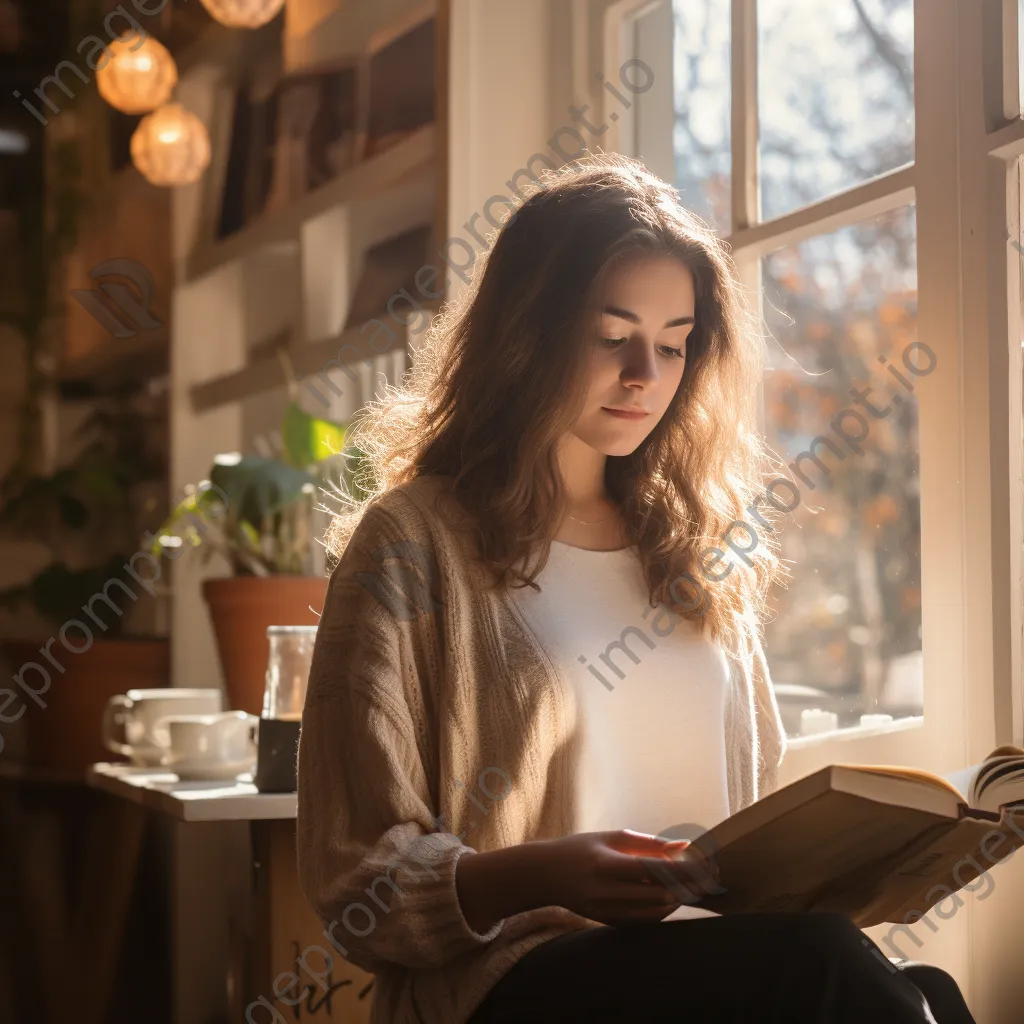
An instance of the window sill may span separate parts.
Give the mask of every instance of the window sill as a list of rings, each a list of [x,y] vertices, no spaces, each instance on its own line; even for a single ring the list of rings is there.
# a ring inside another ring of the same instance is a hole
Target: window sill
[[[795,750],[808,748],[829,742],[840,742],[905,731],[924,727],[924,716],[908,716],[885,724],[864,726],[853,726],[805,736],[787,737],[787,749]]]

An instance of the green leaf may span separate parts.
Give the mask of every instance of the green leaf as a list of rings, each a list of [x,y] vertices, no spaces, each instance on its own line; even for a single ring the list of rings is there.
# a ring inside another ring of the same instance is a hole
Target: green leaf
[[[153,534],[154,539],[150,549],[152,553],[157,554],[161,553],[160,537],[164,535],[180,535],[180,530],[184,525],[187,534],[189,524],[192,520],[201,516],[202,504],[197,502],[195,493],[187,496],[172,507],[167,517]]]
[[[290,466],[277,460],[258,456],[245,456],[233,465],[214,464],[210,476],[211,483],[222,490],[227,499],[230,513],[238,520],[248,522],[259,529],[266,516],[271,515],[300,498],[306,484],[316,485],[316,479],[304,470]]]
[[[347,430],[345,425],[321,419],[304,412],[296,403],[291,403],[287,409],[281,431],[284,449],[290,463],[295,467],[304,468],[316,465],[343,450]]]

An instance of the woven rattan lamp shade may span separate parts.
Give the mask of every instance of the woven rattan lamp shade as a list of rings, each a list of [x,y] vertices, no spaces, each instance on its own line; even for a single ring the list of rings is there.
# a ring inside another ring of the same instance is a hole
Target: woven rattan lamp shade
[[[214,19],[226,26],[234,28],[257,28],[267,23],[279,13],[284,6],[286,0],[200,0]]]
[[[171,103],[157,109],[142,120],[131,138],[131,154],[134,165],[151,184],[170,187],[191,184],[199,179],[209,163],[211,154],[209,136],[202,121],[179,104]]]
[[[97,86],[102,98],[116,109],[127,114],[142,114],[154,110],[169,100],[178,80],[177,66],[170,52],[152,36],[145,36],[140,43],[135,33],[127,33],[111,42],[109,59],[97,71]]]

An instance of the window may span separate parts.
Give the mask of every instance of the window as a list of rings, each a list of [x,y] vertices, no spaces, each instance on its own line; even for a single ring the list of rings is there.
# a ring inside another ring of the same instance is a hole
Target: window
[[[1024,149],[1024,0],[835,0],[591,0],[604,19],[604,62],[628,49],[652,68],[654,84],[615,143],[676,185],[685,204],[706,218],[730,246],[747,301],[756,302],[769,339],[762,393],[762,432],[801,497],[780,538],[790,577],[774,594],[764,644],[790,741],[783,782],[837,760],[916,765],[944,772],[1003,743],[1024,744],[1024,243],[1019,162]],[[864,442],[839,436],[844,424],[865,433]]]
[[[842,0],[826,4],[816,0],[759,0],[757,11],[759,142],[761,202],[763,219],[776,218],[912,162],[914,154],[913,0]],[[677,7],[691,7],[691,0],[677,0]]]
[[[783,556],[793,573],[788,589],[776,589],[772,596],[773,619],[766,628],[766,649],[788,733],[799,735],[804,708],[836,713],[839,728],[859,724],[863,714],[920,715],[923,707],[918,419],[916,397],[918,380],[935,368],[917,338],[915,209],[909,207],[777,250],[762,259],[764,318],[771,333],[764,386],[764,428],[769,446],[784,463],[802,501],[780,538]]]
[[[708,221],[723,235],[731,231],[731,61],[730,0],[703,0],[699,3],[676,3],[672,5],[674,123],[673,136],[675,184],[685,205]],[[658,17],[653,11],[648,19]]]
[[[661,40],[670,17],[672,47],[667,69],[672,82],[674,173],[681,199],[729,239],[746,284],[761,297],[761,316],[770,333],[763,393],[763,432],[785,475],[799,488],[801,502],[779,540],[791,574],[788,589],[776,588],[764,637],[777,695],[789,735],[880,721],[862,716],[917,717],[923,713],[920,470],[916,377],[904,365],[922,353],[917,336],[917,210],[910,182],[915,148],[914,0],[846,0],[828,5],[812,0],[676,0],[642,12],[635,30],[638,56],[666,72]],[[636,148],[655,152],[657,124],[646,129],[642,110],[637,115]],[[914,369],[929,370],[927,356]]]

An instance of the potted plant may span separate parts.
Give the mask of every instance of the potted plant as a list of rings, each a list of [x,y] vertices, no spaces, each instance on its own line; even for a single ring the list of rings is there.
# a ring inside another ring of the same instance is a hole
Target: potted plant
[[[0,490],[0,531],[10,537],[39,542],[49,553],[50,561],[27,582],[0,591],[0,607],[13,611],[29,605],[40,625],[33,640],[5,640],[2,646],[14,676],[19,703],[7,713],[26,720],[29,763],[58,771],[79,772],[90,763],[110,758],[100,742],[100,720],[108,698],[131,688],[167,686],[169,679],[169,651],[166,637],[156,635],[153,626],[153,590],[141,587],[131,571],[133,557],[137,558],[141,513],[138,499],[145,486],[162,480],[164,459],[154,438],[159,432],[158,416],[141,408],[128,396],[114,396],[101,400],[77,432],[82,441],[79,452],[53,473],[8,477]]]
[[[269,650],[266,632],[268,625],[315,625],[326,597],[327,577],[313,572],[315,538],[312,519],[321,488],[361,489],[361,452],[344,452],[346,426],[306,414],[294,400],[287,408],[280,434],[279,457],[231,453],[215,456],[208,479],[200,482],[176,505],[154,539],[152,551],[173,559],[189,548],[199,548],[205,563],[214,553],[221,555],[231,568],[231,576],[204,580],[203,594],[210,611],[229,700],[231,707],[260,715]]]

